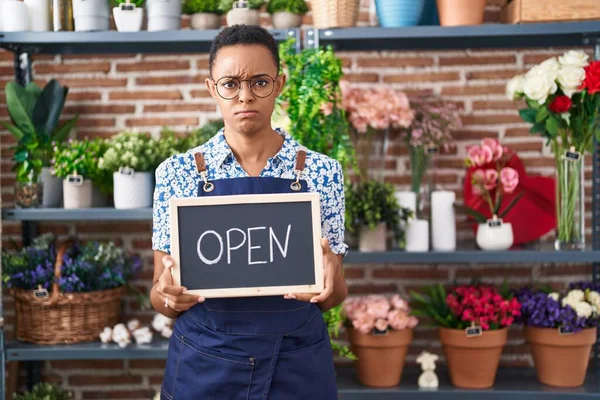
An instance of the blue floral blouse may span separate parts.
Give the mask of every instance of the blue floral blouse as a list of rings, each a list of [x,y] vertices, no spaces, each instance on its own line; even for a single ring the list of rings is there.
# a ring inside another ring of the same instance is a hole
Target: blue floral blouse
[[[236,178],[249,176],[237,162],[226,140],[222,129],[205,144],[184,153],[172,156],[161,163],[156,171],[156,182],[154,194],[152,249],[170,253],[170,235],[169,198],[197,197],[198,183],[202,180],[196,169],[193,153],[199,151],[203,154],[207,167],[209,180]],[[339,162],[322,154],[307,149],[306,164],[302,177],[308,184],[308,191],[320,193],[321,220],[323,236],[328,238],[332,251],[337,254],[344,254],[348,248],[344,241],[344,221],[345,207],[343,171]],[[268,160],[266,166],[261,173],[260,177],[276,177],[290,179],[295,179],[294,170],[297,152],[300,146],[287,132],[278,128],[277,132],[284,137],[283,146],[277,154]]]

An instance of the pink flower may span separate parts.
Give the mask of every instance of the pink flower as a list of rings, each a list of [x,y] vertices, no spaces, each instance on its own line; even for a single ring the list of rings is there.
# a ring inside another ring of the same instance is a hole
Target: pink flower
[[[376,318],[386,318],[391,306],[387,299],[381,295],[381,298],[377,297],[371,297],[368,302],[366,312]]]
[[[357,312],[354,316],[352,323],[354,328],[365,334],[370,333],[375,325],[375,317],[374,317],[368,313],[364,312]]]
[[[487,138],[482,140],[482,148],[486,148],[485,147],[489,148],[492,154],[492,160],[489,161],[495,161],[499,160],[502,156],[504,152],[504,150],[497,139],[489,138]]]
[[[476,166],[480,166],[490,162],[493,160],[493,156],[492,149],[486,146],[481,147],[477,146],[472,146],[468,148],[468,157],[472,165]]]
[[[407,327],[411,329],[417,326],[418,324],[418,320],[415,316],[411,316],[408,318],[408,322]]]
[[[393,329],[398,330],[406,329],[408,322],[408,315],[406,311],[398,309],[396,309],[389,312],[388,316],[389,324]]]
[[[498,176],[498,172],[494,169],[486,169],[484,175],[484,179],[483,184],[485,189],[489,191],[489,190],[493,190],[497,185]]]
[[[519,182],[519,178],[518,173],[514,168],[506,167],[501,170],[500,175],[500,179],[502,183],[505,193],[512,193],[516,188]]]
[[[388,326],[388,321],[385,319],[380,319],[377,319],[375,323],[375,328],[379,331],[383,332],[387,330],[389,325]]]
[[[408,311],[409,309],[408,303],[397,294],[393,295],[390,301],[391,301],[393,308],[401,310]]]
[[[366,312],[366,305],[359,298],[353,297],[355,298],[348,298],[344,303],[344,310],[348,318],[352,321],[355,317],[357,312]]]

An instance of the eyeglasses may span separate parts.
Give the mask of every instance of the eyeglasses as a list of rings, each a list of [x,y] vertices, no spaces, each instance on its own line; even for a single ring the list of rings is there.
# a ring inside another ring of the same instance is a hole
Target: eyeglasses
[[[231,100],[237,97],[241,91],[242,82],[249,82],[249,87],[254,96],[261,98],[269,97],[273,93],[275,86],[275,78],[273,78],[268,75],[260,75],[251,79],[243,80],[232,77],[224,77],[215,82],[216,89],[219,96],[226,100]]]

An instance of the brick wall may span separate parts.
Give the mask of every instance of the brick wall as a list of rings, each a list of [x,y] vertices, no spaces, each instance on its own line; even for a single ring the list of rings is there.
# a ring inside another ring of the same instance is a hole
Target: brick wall
[[[509,78],[550,56],[561,53],[563,49],[538,50],[390,52],[380,53],[338,53],[343,60],[347,79],[368,86],[382,82],[411,94],[434,92],[461,106],[464,128],[456,134],[457,150],[440,156],[438,176],[445,189],[457,190],[460,205],[464,169],[462,165],[466,145],[474,143],[485,137],[497,137],[520,154],[530,174],[553,175],[553,161],[550,152],[538,136],[528,136],[528,126],[522,123],[516,112],[517,107],[504,97],[504,85]],[[156,132],[166,125],[183,132],[218,116],[216,107],[206,90],[203,81],[208,71],[207,54],[160,55],[124,54],[125,55],[47,56],[35,57],[33,68],[34,78],[42,84],[53,77],[71,88],[66,108],[66,116],[81,114],[74,134],[79,137],[109,136],[128,128]],[[398,292],[405,295],[409,290],[437,282],[467,281],[476,275],[497,283],[507,276],[512,286],[535,282],[553,284],[560,287],[570,280],[589,278],[591,265],[503,265],[345,265],[351,293]],[[114,398],[147,399],[160,386],[163,363],[159,361],[63,361],[45,363],[44,375],[48,379],[75,390],[78,399]],[[76,233],[83,238],[116,240],[125,247],[142,253],[147,261],[139,284],[148,288],[152,274],[151,222],[117,223],[42,223],[39,230],[63,235]],[[407,151],[400,141],[393,137],[386,160],[386,178],[400,189],[408,190],[410,180]],[[0,131],[1,153],[1,199],[4,208],[13,206],[14,175],[10,172],[12,136]],[[503,354],[502,365],[531,366],[532,361],[517,329],[512,329],[510,341]],[[420,328],[410,352],[411,358],[425,348],[440,351],[434,331]],[[13,78],[13,61],[10,53],[0,52],[0,86]],[[20,241],[20,223],[2,222],[2,246],[10,246],[10,240]],[[463,215],[459,214],[457,222],[460,240],[475,240]],[[486,18],[488,22],[497,22],[499,6],[504,0],[489,0]],[[154,313],[140,312],[132,298],[127,308],[127,317],[135,315],[147,323]],[[367,0],[363,2],[360,25],[367,25],[374,19]],[[10,298],[5,298],[7,324],[13,324],[14,318]],[[0,93],[0,118],[6,118],[7,112],[4,95]],[[591,169],[586,177],[591,184]],[[305,22],[310,25],[310,14]],[[591,201],[588,188],[588,206]]]

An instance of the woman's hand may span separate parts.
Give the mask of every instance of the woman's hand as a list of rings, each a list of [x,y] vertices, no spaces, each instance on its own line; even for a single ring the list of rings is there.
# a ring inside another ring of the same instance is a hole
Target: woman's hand
[[[173,309],[178,312],[182,312],[187,310],[198,303],[204,302],[204,297],[196,295],[183,294],[187,289],[184,287],[174,285],[171,270],[175,263],[172,257],[167,255],[162,258],[162,261],[164,268],[157,282],[156,291],[163,304],[164,307]]]
[[[316,295],[313,293],[288,294],[283,297],[287,299],[296,299],[302,301],[309,301],[312,303],[319,303],[322,309],[328,309],[342,302],[347,295],[347,288],[341,270],[341,257],[335,254],[331,249],[327,238],[322,238],[321,242],[323,253],[324,289],[320,294]]]

